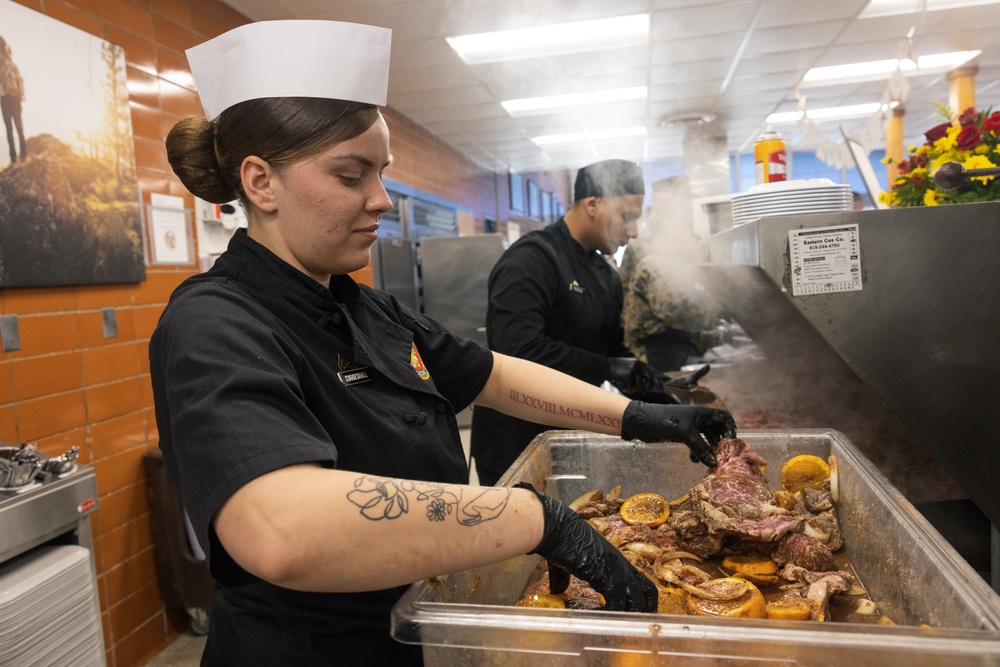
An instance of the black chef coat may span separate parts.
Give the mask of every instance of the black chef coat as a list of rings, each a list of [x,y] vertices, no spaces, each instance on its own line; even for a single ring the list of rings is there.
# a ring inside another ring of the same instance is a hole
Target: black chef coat
[[[587,252],[571,235],[564,219],[560,218],[555,224],[523,236],[503,254],[491,272],[488,283],[487,340],[492,350],[545,365],[595,385],[600,385],[608,376],[608,356],[632,356],[624,345],[621,318],[623,294],[618,273],[605,256],[595,251]],[[478,407],[473,410],[471,449],[479,471],[486,469],[500,473],[507,469],[535,436],[551,427],[514,418],[486,408]]]
[[[479,394],[493,368],[489,350],[450,333],[440,324],[402,306],[390,296],[360,285],[347,276],[333,276],[329,290],[271,253],[240,230],[210,271],[187,280],[173,293],[150,342],[150,370],[165,467],[179,490],[217,583],[203,664],[262,665],[356,664],[345,651],[360,642],[366,656],[383,664],[419,664],[419,647],[399,645],[389,635],[389,611],[405,588],[350,594],[293,592],[251,576],[228,556],[211,527],[213,515],[230,495],[253,478],[293,464],[313,463],[380,476],[458,483],[468,483],[467,469],[455,416]],[[416,662],[408,662],[398,654],[409,654]]]

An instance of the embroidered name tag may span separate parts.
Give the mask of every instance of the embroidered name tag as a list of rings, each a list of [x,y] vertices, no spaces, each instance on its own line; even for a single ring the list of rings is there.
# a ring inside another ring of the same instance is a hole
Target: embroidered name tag
[[[367,382],[372,380],[368,372],[367,366],[338,372],[338,376],[341,382],[346,386],[350,386]]]

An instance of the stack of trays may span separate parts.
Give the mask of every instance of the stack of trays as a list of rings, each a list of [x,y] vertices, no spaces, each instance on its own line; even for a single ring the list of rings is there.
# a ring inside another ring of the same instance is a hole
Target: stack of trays
[[[0,665],[34,666],[45,667],[53,665],[89,667],[105,664],[99,606],[89,551],[81,546],[41,547],[0,565]]]
[[[734,195],[732,199],[733,219],[734,225],[741,225],[764,216],[775,216],[837,211],[848,211],[853,209],[853,194],[850,186],[846,184],[836,184],[829,179],[819,178],[818,179],[796,180],[755,185],[747,192]]]

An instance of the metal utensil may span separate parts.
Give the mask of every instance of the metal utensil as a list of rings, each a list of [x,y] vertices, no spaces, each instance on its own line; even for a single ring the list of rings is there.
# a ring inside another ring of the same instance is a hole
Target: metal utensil
[[[5,448],[0,454],[0,486],[11,488],[24,486],[32,482],[36,474],[42,466],[42,461],[36,450],[36,445],[32,443],[23,443],[17,448]]]
[[[63,474],[69,471],[73,468],[80,453],[80,447],[74,446],[69,450],[61,455],[49,458],[43,465],[43,470],[56,475]]]

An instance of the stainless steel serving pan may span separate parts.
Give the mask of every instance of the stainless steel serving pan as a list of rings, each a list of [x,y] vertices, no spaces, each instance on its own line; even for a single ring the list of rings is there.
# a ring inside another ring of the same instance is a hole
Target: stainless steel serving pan
[[[841,432],[822,429],[740,431],[740,435],[771,463],[767,471],[772,488],[778,488],[781,464],[796,454],[837,455],[840,479],[839,516],[849,559],[880,609],[898,624],[893,626],[709,618],[577,610],[526,609],[512,606],[541,563],[537,556],[527,556],[413,585],[393,611],[393,635],[402,642],[423,643],[426,667],[498,665],[513,666],[650,665],[736,667],[771,665],[877,667],[1000,666],[1000,598]],[[674,499],[700,480],[705,469],[690,463],[686,446],[672,443],[648,444],[582,432],[552,431],[537,437],[500,482],[503,486],[524,480],[567,502],[589,490],[623,484],[622,495],[654,490]]]

